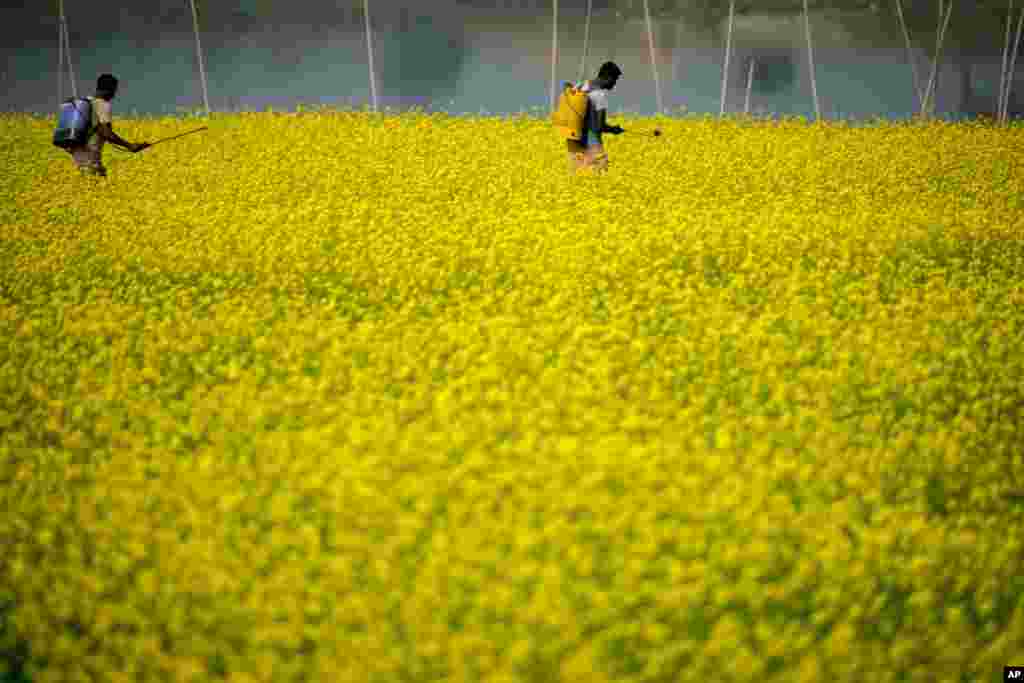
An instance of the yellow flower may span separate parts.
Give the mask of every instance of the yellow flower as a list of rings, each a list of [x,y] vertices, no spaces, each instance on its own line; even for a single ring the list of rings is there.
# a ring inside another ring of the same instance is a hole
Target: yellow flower
[[[0,373],[0,479],[9,484],[0,537],[13,539],[5,557],[20,636],[70,663],[49,678],[75,678],[87,664],[183,680],[217,660],[236,681],[296,678],[308,660],[283,653],[317,641],[312,678],[339,682],[428,676],[407,645],[450,659],[453,680],[514,679],[531,659],[560,656],[564,680],[601,681],[620,639],[646,642],[644,677],[751,678],[773,656],[781,659],[780,680],[844,679],[864,657],[893,677],[918,677],[917,653],[936,649],[926,626],[947,624],[943,669],[977,672],[1006,658],[1020,629],[997,623],[1006,578],[1017,570],[1024,529],[1007,515],[1006,465],[1019,450],[1014,410],[1024,359],[1014,334],[1022,324],[1016,199],[1024,185],[1004,170],[1019,133],[960,124],[832,128],[827,124],[662,120],[669,146],[615,148],[618,197],[604,197],[609,177],[565,178],[544,120],[473,121],[441,116],[304,112],[300,115],[228,114],[209,120],[210,133],[238,140],[227,158],[196,135],[163,148],[195,172],[158,176],[132,164],[114,167],[100,197],[54,157],[42,175],[25,154],[11,156],[0,206],[16,208],[17,221],[0,221],[0,316],[17,372]],[[892,611],[895,587],[910,593],[907,618],[915,624],[879,651],[856,626]],[[83,644],[60,639],[73,619],[126,660],[84,659]],[[0,114],[0,136],[29,151],[40,133],[30,117]],[[167,117],[124,121],[141,139],[175,135],[189,124]],[[677,638],[706,597],[713,640]],[[972,620],[939,598],[973,594]],[[499,137],[517,151],[498,167],[489,160]],[[834,624],[820,651],[807,624]],[[272,163],[295,146],[306,150],[299,165]],[[720,616],[718,608],[739,603],[748,614]],[[337,146],[340,129],[360,144]],[[602,643],[578,640],[596,628]]]
[[[598,662],[595,644],[590,642],[583,644],[573,653],[563,660],[560,672],[560,680],[564,683],[602,683],[609,680],[606,676],[602,665]]]

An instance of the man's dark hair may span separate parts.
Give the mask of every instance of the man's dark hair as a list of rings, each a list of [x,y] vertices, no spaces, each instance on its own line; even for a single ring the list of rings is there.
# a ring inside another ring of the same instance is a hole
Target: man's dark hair
[[[598,78],[603,79],[615,79],[621,76],[622,72],[618,65],[610,61],[602,65],[598,73]]]
[[[118,84],[117,78],[110,74],[106,73],[99,76],[97,80],[97,90],[107,92],[116,91]]]

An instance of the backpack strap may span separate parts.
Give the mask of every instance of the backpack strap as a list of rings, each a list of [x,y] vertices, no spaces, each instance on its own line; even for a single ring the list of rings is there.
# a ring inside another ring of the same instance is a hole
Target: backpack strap
[[[91,138],[97,127],[93,127],[92,123],[94,111],[94,98],[90,96],[86,96],[81,99],[86,100],[90,105],[89,120],[87,126],[87,141]]]

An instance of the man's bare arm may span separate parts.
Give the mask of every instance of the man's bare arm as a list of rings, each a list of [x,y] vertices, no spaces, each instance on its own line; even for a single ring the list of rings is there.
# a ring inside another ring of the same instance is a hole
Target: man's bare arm
[[[100,136],[107,141],[119,146],[130,148],[133,147],[132,143],[125,140],[114,132],[110,123],[99,123],[98,130]]]
[[[601,133],[608,133],[617,134],[623,131],[619,126],[609,126],[607,123],[607,110],[601,110],[600,115]]]

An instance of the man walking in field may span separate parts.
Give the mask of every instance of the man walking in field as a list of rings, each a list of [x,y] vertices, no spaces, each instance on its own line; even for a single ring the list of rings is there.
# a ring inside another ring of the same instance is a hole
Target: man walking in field
[[[87,98],[90,102],[92,109],[91,132],[85,145],[70,148],[69,151],[75,164],[83,174],[106,177],[107,171],[102,162],[102,151],[106,141],[137,153],[148,147],[148,143],[130,143],[119,136],[112,130],[112,101],[116,95],[119,81],[111,74],[102,74],[97,80],[96,96]]]
[[[583,91],[587,93],[587,109],[584,116],[583,133],[580,141],[568,140],[567,145],[570,169],[573,173],[581,169],[591,169],[596,172],[605,172],[608,167],[608,158],[603,146],[602,134],[607,133],[618,135],[625,131],[619,126],[607,126],[608,94],[615,86],[622,72],[616,63],[608,61],[601,66],[596,79],[581,84]]]

